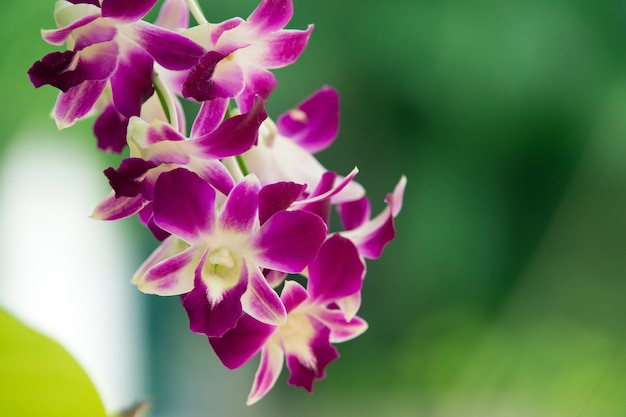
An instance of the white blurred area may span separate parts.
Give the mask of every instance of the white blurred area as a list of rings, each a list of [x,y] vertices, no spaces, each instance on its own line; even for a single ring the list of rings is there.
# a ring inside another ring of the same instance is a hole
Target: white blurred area
[[[68,138],[67,134],[49,130],[24,132],[12,140],[3,156],[0,170],[0,305],[32,327],[61,343],[81,364],[94,382],[108,412],[118,412],[145,396],[145,337],[142,297],[128,281],[139,259],[133,249],[133,242],[120,224],[97,221],[89,218],[92,209],[108,192],[93,138]],[[82,139],[90,143],[77,146]]]

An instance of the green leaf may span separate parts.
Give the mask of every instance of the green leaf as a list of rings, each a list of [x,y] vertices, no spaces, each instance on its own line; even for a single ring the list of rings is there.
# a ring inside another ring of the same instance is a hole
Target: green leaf
[[[57,343],[29,328],[0,308],[0,416],[9,417],[70,417],[74,416],[95,417],[106,417],[105,409],[94,386],[83,369],[69,353]]]

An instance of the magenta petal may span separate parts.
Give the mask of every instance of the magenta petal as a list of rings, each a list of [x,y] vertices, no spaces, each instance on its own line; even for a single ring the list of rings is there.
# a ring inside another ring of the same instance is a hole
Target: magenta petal
[[[346,234],[357,246],[362,256],[371,259],[377,259],[381,255],[383,250],[387,243],[394,239],[395,233],[393,218],[390,214],[377,228],[368,228],[368,233],[356,237],[348,236],[349,231]]]
[[[226,55],[220,52],[214,51],[209,51],[203,57],[199,59],[196,65],[191,68],[187,77],[183,84],[182,89],[183,97],[188,98],[192,98],[198,101],[205,101],[217,98],[227,98],[234,97],[243,90],[244,76],[242,70],[237,63],[231,60],[226,60]]]
[[[161,28],[143,21],[134,23],[133,28],[135,32],[134,40],[152,56],[154,60],[167,69],[176,71],[189,69],[197,63],[198,59],[205,54],[204,48],[194,42],[190,39],[178,33]]]
[[[337,206],[337,210],[340,216],[343,226],[345,230],[351,230],[364,224],[370,218],[371,212],[369,200],[365,197],[354,201],[341,204]]]
[[[245,276],[233,287],[223,292],[219,301],[214,303],[209,298],[211,290],[204,283],[197,272],[193,290],[182,296],[182,302],[188,316],[190,323],[190,330],[196,333],[200,333],[210,337],[221,337],[229,330],[235,327],[239,319],[242,317],[243,313],[241,302],[241,296],[245,292],[247,285],[247,280]],[[244,267],[242,271],[246,271]]]
[[[324,242],[315,260],[308,266],[309,273],[308,290],[312,299],[321,304],[326,304],[360,291],[365,271],[365,266],[356,247],[350,240],[343,237],[338,234],[334,234]]]
[[[293,7],[292,0],[262,0],[255,10],[250,15],[247,20],[247,23],[251,25],[258,34],[262,34],[277,31],[287,25],[293,14]]]
[[[194,276],[194,272],[200,257],[198,252],[194,247],[190,247],[183,251],[167,258],[159,262],[153,266],[142,276],[137,280],[138,289],[145,293],[163,295],[179,295],[189,292],[193,288]],[[159,249],[155,250],[158,254]]]
[[[320,247],[326,236],[326,226],[321,218],[311,213],[300,211],[282,211],[275,214],[264,223],[254,237],[253,243],[259,252],[257,256],[259,265],[284,272],[295,273],[301,272],[308,264],[314,260]]]
[[[144,17],[152,8],[156,4],[157,0],[102,0],[102,16],[116,19],[117,20],[125,22],[134,22]]]
[[[153,206],[155,223],[163,229],[190,243],[198,239],[199,235],[211,231],[214,225],[215,207],[215,192],[210,185],[196,174],[183,168],[179,168],[160,174],[155,184]]]
[[[270,339],[261,352],[261,358],[259,366],[255,376],[253,386],[247,400],[247,405],[252,405],[261,399],[273,387],[279,376],[283,366],[284,359],[284,355],[281,347]]]
[[[291,280],[287,280],[285,284],[281,293],[281,299],[288,314],[291,312],[308,299],[309,295],[306,289],[304,289],[298,282]]]
[[[93,126],[93,130],[97,140],[97,144],[98,148],[106,152],[121,153],[126,145],[127,130],[129,119],[118,112],[114,105],[110,104],[105,109],[101,115],[96,120]]]
[[[222,158],[230,156],[239,155],[248,150],[257,142],[259,128],[261,124],[267,117],[267,115],[262,98],[256,97],[253,106],[249,112],[226,119],[212,132],[204,136],[196,138],[193,142],[201,147],[201,152],[206,156],[214,158]]]
[[[91,110],[93,106],[101,95],[107,83],[106,79],[96,81],[86,81],[76,86],[71,88],[66,92],[60,92],[57,99],[54,109],[53,114],[59,128],[63,128],[71,126],[78,120],[86,116]]]
[[[94,14],[89,15],[82,17],[69,25],[62,28],[50,30],[42,30],[42,38],[47,42],[54,45],[61,45],[65,43],[74,30],[87,25],[100,17],[100,12],[96,9],[94,9]],[[116,32],[115,28],[113,28],[112,37],[110,32],[105,33],[110,36],[108,40],[112,40]],[[78,50],[83,48],[74,48]]]
[[[215,130],[217,126],[221,123],[224,118],[230,100],[221,98],[203,102],[191,129],[190,137],[193,139],[210,133]]]
[[[257,64],[265,68],[271,69],[280,68],[293,64],[303,52],[306,47],[314,26],[310,25],[306,30],[283,30],[269,35],[263,38],[261,42],[254,47],[256,50],[250,52],[258,56],[258,60]]]
[[[322,87],[304,101],[296,108],[281,115],[277,121],[277,127],[280,134],[296,143],[311,153],[315,153],[329,147],[338,134],[339,110],[339,97],[336,91],[330,87]]]
[[[245,83],[244,90],[235,98],[238,106],[242,112],[247,112],[253,105],[257,95],[264,99],[267,99],[276,86],[277,82],[273,74],[261,67],[252,69],[248,68],[248,71],[245,75]]]
[[[126,44],[124,48],[124,53],[120,56],[118,66],[111,79],[111,83],[113,98],[116,107],[119,112],[126,117],[137,116],[140,114],[141,106],[154,92],[152,85],[153,65],[153,61],[150,55],[140,48]]]
[[[247,362],[262,349],[267,340],[275,331],[276,327],[262,323],[249,316],[244,314],[239,320],[234,328],[229,330],[220,338],[209,338],[210,343],[218,357],[225,366],[230,369],[235,369],[243,365]]]
[[[352,339],[360,335],[366,331],[368,327],[367,323],[359,317],[354,317],[347,321],[342,311],[338,310],[321,309],[316,313],[316,318],[323,322],[330,330],[330,334],[329,338],[331,343],[341,343]]]
[[[224,205],[219,218],[220,228],[227,230],[232,230],[244,234],[251,234],[254,227],[258,211],[258,194],[260,187],[258,179],[253,175],[249,175],[237,184],[235,186],[230,193]]]
[[[92,218],[100,220],[117,220],[132,216],[141,210],[148,202],[140,195],[129,197],[116,197],[113,191],[108,197],[98,204],[91,215]]]
[[[312,392],[314,381],[325,377],[325,369],[328,364],[339,357],[337,350],[330,344],[329,339],[330,332],[328,328],[314,320],[310,322],[314,325],[315,331],[315,335],[311,340],[309,346],[316,360],[315,364],[303,363],[298,356],[289,352],[286,353],[286,361],[290,374],[288,382],[291,385],[305,388],[308,392]]]
[[[195,170],[195,172],[213,186],[216,190],[225,195],[228,195],[234,186],[234,181],[231,175],[225,166],[218,160],[204,160]]]
[[[271,288],[263,275],[258,268],[254,266],[250,266],[248,271],[249,275],[248,289],[241,299],[244,311],[257,320],[267,324],[276,326],[284,324],[287,318],[287,313],[282,301],[275,291]]]
[[[285,210],[290,207],[293,202],[297,200],[306,188],[306,185],[289,182],[279,182],[264,186],[259,193],[259,216],[260,224],[264,224],[271,216],[279,211]]]

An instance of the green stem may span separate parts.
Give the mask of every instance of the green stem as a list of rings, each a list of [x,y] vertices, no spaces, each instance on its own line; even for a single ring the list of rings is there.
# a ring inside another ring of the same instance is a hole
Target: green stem
[[[178,119],[175,104],[173,98],[170,93],[168,89],[163,82],[156,71],[153,75],[153,84],[157,95],[166,117],[168,123],[177,131],[179,127]]]
[[[200,25],[209,23],[201,9],[199,4],[197,0],[185,0],[186,3],[189,10],[196,21]]]
[[[248,175],[250,173],[244,160],[242,156],[243,155],[237,155],[235,158],[238,166],[242,173],[244,177]]]

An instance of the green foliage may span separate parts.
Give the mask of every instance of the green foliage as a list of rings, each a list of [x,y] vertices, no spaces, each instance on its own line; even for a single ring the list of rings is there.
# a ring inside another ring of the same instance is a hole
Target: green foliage
[[[105,417],[106,415],[103,405],[93,385],[85,372],[66,350],[57,343],[27,327],[4,310],[0,309],[0,415],[7,417],[68,417],[72,416]]]

